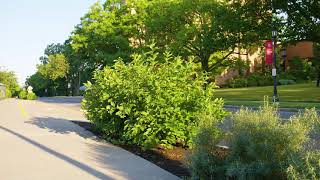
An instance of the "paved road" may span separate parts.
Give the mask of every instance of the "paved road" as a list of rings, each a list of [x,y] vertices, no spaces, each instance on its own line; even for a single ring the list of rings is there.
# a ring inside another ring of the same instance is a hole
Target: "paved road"
[[[9,99],[0,101],[0,179],[9,180],[38,180],[63,179],[67,180],[114,179],[135,179],[139,180],[174,179],[180,179],[175,176],[151,163],[120,148],[99,140],[91,133],[71,122],[71,120],[86,121],[80,110],[79,98],[48,98],[37,101],[23,101],[15,99]]]

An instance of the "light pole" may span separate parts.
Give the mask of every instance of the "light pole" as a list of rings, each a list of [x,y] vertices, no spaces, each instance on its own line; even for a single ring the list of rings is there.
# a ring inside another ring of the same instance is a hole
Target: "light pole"
[[[277,90],[277,77],[276,79],[277,73],[276,56],[276,44],[277,32],[278,31],[274,30],[272,32],[273,49],[273,64],[272,75],[274,80],[274,84],[273,99],[272,97],[273,102],[278,102],[279,100]]]

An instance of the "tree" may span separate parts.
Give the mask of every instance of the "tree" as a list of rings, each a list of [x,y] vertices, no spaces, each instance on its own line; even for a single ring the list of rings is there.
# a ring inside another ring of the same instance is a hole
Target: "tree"
[[[313,42],[320,43],[320,1],[316,0],[278,0],[283,3],[277,3],[275,8],[279,10],[279,13],[282,13],[286,15],[286,18],[284,18],[284,36],[288,41],[293,42],[304,40],[312,41]]]
[[[5,84],[8,91],[10,91],[11,95],[16,95],[20,88],[18,84],[18,83],[15,73],[11,71],[4,70],[0,70],[0,83],[1,83]]]
[[[50,79],[54,81],[59,78],[65,78],[67,73],[69,69],[69,65],[64,55],[62,54],[57,54],[53,55],[49,55],[47,64],[38,65],[38,67],[37,67],[40,74],[44,76],[45,78]]]
[[[53,95],[56,95],[56,90],[59,86],[58,80],[64,79],[62,84],[66,86],[67,85],[66,80],[67,74],[69,70],[69,65],[64,55],[62,54],[56,54],[54,55],[49,55],[47,64],[42,64],[37,67],[39,74],[41,74],[45,79],[49,80],[48,86],[52,85],[53,87]],[[69,87],[65,87],[66,90]]]
[[[129,36],[130,32],[130,26],[127,25],[129,20],[124,16],[128,13],[125,8],[116,8],[112,5],[112,1],[108,1],[103,5],[97,3],[93,5],[89,11],[85,16],[81,18],[81,22],[76,28],[72,34],[71,39],[71,45],[75,52],[82,56],[84,68],[93,70],[102,68],[104,66],[113,64],[115,59],[122,58],[128,60],[133,49],[130,46]]]
[[[265,31],[262,30],[270,27],[271,13],[264,10],[271,7],[266,2],[263,9],[257,13],[252,13],[256,11],[255,7],[259,7],[259,3],[253,3],[251,0],[244,4],[243,1],[230,1],[207,0],[165,0],[163,1],[154,1],[148,8],[148,16],[146,22],[146,29],[147,39],[155,39],[157,44],[162,47],[167,46],[176,55],[180,55],[184,57],[195,56],[198,62],[201,63],[202,70],[216,74],[232,63],[232,55],[236,48],[245,48],[252,44],[256,43],[266,37]]]
[[[48,45],[45,50],[44,52],[44,56],[42,56],[39,58],[41,63],[43,64],[47,64],[48,62],[48,56],[56,54],[63,54],[64,50],[64,45],[59,43],[57,44],[51,43],[53,44]]]
[[[31,76],[27,78],[26,83],[27,86],[31,86],[33,87],[33,91],[36,95],[41,96],[45,96],[46,94],[45,89],[47,89],[49,84],[49,80],[48,80],[42,76],[39,72],[37,72]]]
[[[283,29],[282,36],[285,41],[293,43],[303,40],[311,41],[314,42],[315,51],[314,54],[315,57],[312,60],[313,66],[315,67],[317,76],[317,87],[320,83],[320,70],[319,66],[320,62],[319,56],[320,52],[319,53],[320,35],[320,1],[316,0],[287,0],[283,1],[277,0],[283,3],[277,3],[275,8],[281,13],[287,15],[285,16],[282,28]]]

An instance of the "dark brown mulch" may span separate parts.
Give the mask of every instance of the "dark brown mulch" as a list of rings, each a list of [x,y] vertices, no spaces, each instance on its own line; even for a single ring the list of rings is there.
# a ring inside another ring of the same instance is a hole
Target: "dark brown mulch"
[[[189,150],[181,147],[175,147],[171,149],[167,149],[157,148],[149,150],[143,150],[141,147],[133,145],[127,145],[117,144],[117,146],[119,146],[126,150],[147,160],[168,171],[177,176],[182,177],[190,177],[190,173],[187,167],[187,162],[185,158],[188,157]],[[88,122],[72,121],[74,123],[78,125],[91,132],[98,137],[103,139],[103,135],[102,133],[97,131],[93,123]]]

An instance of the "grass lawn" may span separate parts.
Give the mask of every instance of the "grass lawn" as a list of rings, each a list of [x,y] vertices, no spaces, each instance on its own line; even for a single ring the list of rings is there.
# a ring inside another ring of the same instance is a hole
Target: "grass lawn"
[[[320,88],[315,87],[315,83],[310,83],[306,84],[288,85],[278,86],[278,95],[280,100],[279,107],[288,108],[310,108],[315,107],[320,110]],[[265,87],[257,87],[239,88],[235,88],[217,89],[215,93],[216,97],[220,97],[225,99],[225,105],[250,106],[258,106],[263,105],[264,96],[268,96],[270,101],[273,95],[273,86],[267,86]]]

